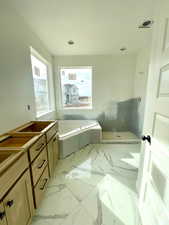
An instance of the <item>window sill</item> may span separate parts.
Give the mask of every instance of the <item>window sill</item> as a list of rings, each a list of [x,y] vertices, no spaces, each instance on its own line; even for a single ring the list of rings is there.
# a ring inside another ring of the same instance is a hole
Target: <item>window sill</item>
[[[40,114],[36,116],[36,119],[39,120],[51,117],[53,117],[53,114],[57,111],[53,110],[50,110],[52,111],[45,112]],[[55,118],[50,118],[53,119]]]
[[[62,108],[62,110],[67,110],[65,111],[70,110],[92,110],[94,108],[90,107],[69,107],[67,108]]]

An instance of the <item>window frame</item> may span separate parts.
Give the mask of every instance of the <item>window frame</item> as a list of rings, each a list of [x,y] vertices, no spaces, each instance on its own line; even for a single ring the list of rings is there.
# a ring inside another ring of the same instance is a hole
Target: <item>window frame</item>
[[[60,100],[61,105],[61,109],[64,110],[92,110],[93,108],[93,66],[60,66],[58,67],[59,73],[59,82],[60,96],[61,102]],[[91,106],[85,107],[64,107],[64,104],[62,90],[62,86],[61,73],[61,69],[91,69]]]
[[[47,78],[48,94],[49,110],[42,113],[38,113],[36,106],[35,88],[34,83],[33,74],[33,72],[32,59],[31,62],[32,78],[33,82],[34,100],[35,106],[36,118],[39,119],[39,118],[49,114],[55,111],[55,103],[54,90],[52,70],[52,64],[39,54],[34,48],[30,47],[30,59],[32,55],[33,56],[43,63],[47,66]]]

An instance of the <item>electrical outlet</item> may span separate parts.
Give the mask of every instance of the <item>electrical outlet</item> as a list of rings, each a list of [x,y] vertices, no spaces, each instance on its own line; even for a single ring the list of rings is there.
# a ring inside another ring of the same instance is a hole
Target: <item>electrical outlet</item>
[[[27,110],[30,111],[31,110],[31,106],[29,105],[27,105]]]

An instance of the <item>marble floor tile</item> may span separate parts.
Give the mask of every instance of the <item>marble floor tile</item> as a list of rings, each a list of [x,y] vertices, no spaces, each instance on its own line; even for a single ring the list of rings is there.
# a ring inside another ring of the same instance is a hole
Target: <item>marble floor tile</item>
[[[75,172],[74,173],[72,172],[65,174],[60,174],[56,173],[51,181],[49,182],[48,187],[49,188],[54,187],[59,190],[61,190],[65,188],[68,188],[69,190],[78,201],[81,202],[88,194],[89,193],[93,190],[93,185],[87,183],[82,175]],[[83,173],[86,175],[86,172]],[[98,183],[100,180],[97,182]]]
[[[80,202],[84,200],[89,194],[93,189],[93,186],[82,181],[78,179],[75,179],[71,180],[68,182],[66,184],[68,188],[72,193],[75,198]]]
[[[130,190],[130,189],[113,177],[107,175],[97,186],[94,190],[88,197],[88,198],[83,201],[82,204],[93,218],[96,223],[96,224],[100,225],[104,224],[109,225],[117,224],[122,225],[138,225],[138,215],[135,209],[136,207],[136,197]]]
[[[140,225],[140,222],[137,207],[136,182],[139,163],[139,156],[140,144],[94,144],[88,146],[66,158],[59,161],[54,175],[52,179],[49,183],[45,197],[33,220],[33,225]]]
[[[40,221],[38,225],[40,224],[41,225],[41,221],[45,220],[50,224],[52,221],[52,224],[60,225],[63,221],[63,220],[67,218],[70,213],[80,204],[68,189],[64,187],[59,188],[58,186],[51,186],[53,187],[49,187],[44,198],[41,205],[37,211],[36,212],[35,220]]]
[[[79,168],[74,168],[72,171],[67,174],[67,177],[74,179],[78,179],[85,183],[89,184],[93,186],[95,186],[103,179],[105,175],[104,173],[97,170],[92,167],[89,169],[90,168],[77,167]]]
[[[54,187],[52,186],[58,187],[56,186],[60,187],[58,186],[64,186],[66,182],[66,174],[62,173],[55,173],[54,175],[48,184],[48,187]]]
[[[87,212],[85,208],[81,207],[78,207],[70,216],[65,219],[65,221],[61,224],[64,225],[95,225],[94,221],[91,215]]]

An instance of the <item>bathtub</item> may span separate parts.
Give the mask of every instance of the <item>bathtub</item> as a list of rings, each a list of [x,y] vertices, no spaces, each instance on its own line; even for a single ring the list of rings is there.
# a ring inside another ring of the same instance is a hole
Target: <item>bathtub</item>
[[[59,138],[60,152],[60,159],[62,159],[75,152],[79,150],[89,144],[91,144],[100,143],[101,139],[102,131],[101,127],[97,121],[91,120],[59,120],[58,123]]]

